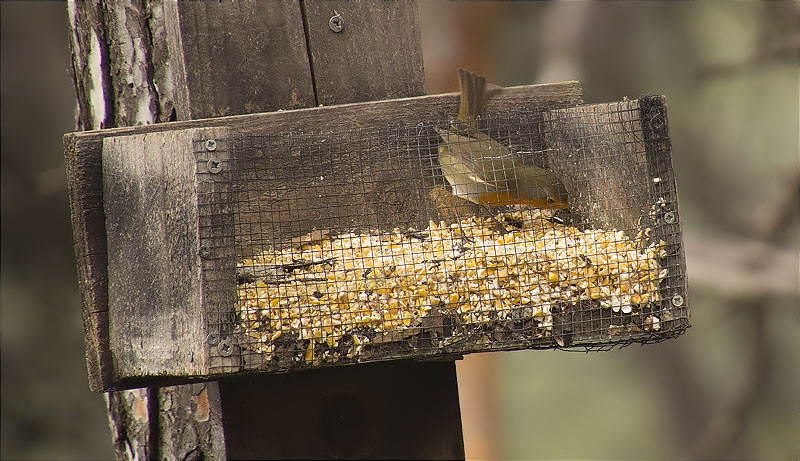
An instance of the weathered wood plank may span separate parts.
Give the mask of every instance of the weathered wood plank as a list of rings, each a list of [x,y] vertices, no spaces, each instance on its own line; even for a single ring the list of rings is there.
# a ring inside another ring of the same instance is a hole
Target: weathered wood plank
[[[268,131],[276,133],[289,132],[327,132],[423,121],[444,120],[458,112],[459,93],[442,94],[302,109],[221,117],[130,127],[125,127],[69,133],[64,136],[68,140],[75,139],[78,156],[86,149],[90,149],[90,141],[112,136],[121,136],[183,129],[224,126],[233,133],[250,131],[255,132]],[[484,113],[523,112],[532,105],[548,108],[560,108],[574,106],[582,102],[582,89],[579,81],[508,87],[486,102]]]
[[[263,2],[249,0],[240,2],[163,2],[166,24],[168,52],[175,91],[177,118],[183,120],[314,106],[313,88],[299,2]]]
[[[309,48],[312,62],[318,103],[327,105],[422,95],[425,93],[422,55],[416,3],[403,0],[366,0],[350,1],[306,0],[301,5],[304,9]],[[334,32],[328,24],[335,15],[342,26],[340,32]]]
[[[115,375],[124,378],[146,376],[192,374],[207,374],[208,368],[205,319],[201,286],[201,259],[199,254],[198,201],[193,140],[222,134],[221,129],[211,130],[188,130],[159,135],[149,134],[105,138],[103,150],[103,176],[106,225],[108,240],[108,285],[110,340]]]
[[[572,209],[594,227],[629,231],[641,227],[640,217],[646,216],[650,205],[650,192],[651,182],[647,173],[646,147],[644,143],[638,100],[628,100],[616,103],[584,105],[570,108],[554,110],[544,114],[545,119],[544,136],[549,149],[550,165],[559,177],[564,179],[570,198]]]
[[[79,289],[81,295],[89,385],[92,390],[99,391],[108,388],[112,385],[113,377],[112,363],[108,340],[108,315],[106,241],[105,216],[103,209],[101,154],[103,137],[96,137],[81,146],[84,154],[78,155],[80,140],[67,134],[64,139],[65,156],[73,233],[73,238]]]
[[[652,230],[644,234],[643,245],[663,241],[668,255],[659,262],[667,274],[661,286],[662,300],[650,311],[660,319],[660,329],[677,335],[690,325],[683,244],[679,222],[677,189],[673,172],[664,96],[649,96],[640,99],[551,110],[544,114],[543,132],[550,166],[562,180],[569,193],[572,216],[575,224],[582,227],[623,230],[630,239],[646,229]],[[640,332],[614,332],[612,316],[604,315],[602,307],[588,304],[581,309],[554,315],[553,334],[569,338],[569,342],[599,343],[621,339],[620,334],[631,338]]]
[[[666,101],[664,96],[652,95],[638,99],[641,119],[643,139],[647,152],[647,167],[648,177],[659,179],[651,183],[651,199],[656,207],[649,211],[649,225],[655,228],[652,239],[665,241],[669,250],[663,264],[669,270],[665,290],[669,294],[682,296],[684,302],[678,306],[670,300],[665,300],[661,307],[669,312],[671,319],[666,319],[663,327],[672,329],[687,328],[691,325],[691,313],[689,309],[688,286],[685,252],[680,218],[677,185],[672,162],[672,148],[669,134]]]

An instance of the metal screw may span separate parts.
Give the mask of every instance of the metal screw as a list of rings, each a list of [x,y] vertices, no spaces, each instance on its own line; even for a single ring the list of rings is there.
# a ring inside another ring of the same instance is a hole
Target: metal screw
[[[205,146],[206,150],[211,151],[212,151],[216,150],[217,146],[216,140],[214,139],[207,139],[205,142]]]
[[[653,129],[659,129],[663,127],[664,125],[664,120],[663,116],[659,115],[657,115],[651,118],[651,125]]]
[[[222,169],[222,163],[218,158],[214,157],[212,157],[212,158],[208,160],[207,164],[209,172],[213,174],[219,173]]]
[[[672,303],[674,306],[679,307],[683,305],[684,303],[684,299],[682,295],[678,294],[677,294],[672,297]]]
[[[220,339],[218,335],[212,333],[207,335],[207,344],[211,346],[213,346],[217,345],[220,341]]]
[[[226,338],[226,339],[220,341],[217,347],[221,355],[226,356],[226,357],[232,355],[233,349],[232,345],[230,344],[230,340]]]
[[[666,212],[664,215],[664,221],[669,224],[673,224],[676,220],[676,216],[674,212]]]
[[[210,254],[210,250],[205,246],[201,246],[199,249],[199,255],[204,258],[208,257]]]
[[[338,33],[342,31],[344,27],[344,20],[342,16],[337,12],[334,13],[336,14],[329,19],[329,27],[333,32]]]
[[[649,109],[648,114],[651,118],[661,116],[662,111],[660,107],[658,106],[653,106]]]

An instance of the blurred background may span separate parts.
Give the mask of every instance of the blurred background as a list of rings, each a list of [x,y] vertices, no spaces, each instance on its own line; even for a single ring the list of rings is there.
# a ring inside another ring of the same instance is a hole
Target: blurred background
[[[577,2],[425,2],[418,3],[428,93],[456,91],[455,68],[465,66],[504,86],[578,79],[583,83],[585,102],[605,102],[652,93],[666,95],[687,256],[693,327],[677,340],[601,353],[526,351],[469,356],[457,363],[467,459],[617,458],[658,459],[694,458],[797,459],[800,454],[800,238],[798,212],[800,138],[800,16],[797,2],[599,3]],[[113,456],[103,397],[88,390],[61,136],[74,129],[75,94],[68,71],[70,61],[65,6],[62,2],[1,2],[2,25],[2,216],[0,276],[0,337],[2,400],[0,455],[3,459],[106,459]]]

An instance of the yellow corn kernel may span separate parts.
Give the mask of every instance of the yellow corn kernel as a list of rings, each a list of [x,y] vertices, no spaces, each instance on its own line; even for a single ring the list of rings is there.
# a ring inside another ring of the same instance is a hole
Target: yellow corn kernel
[[[306,363],[311,363],[313,359],[314,347],[314,340],[310,341],[309,345],[305,353],[305,359]]]

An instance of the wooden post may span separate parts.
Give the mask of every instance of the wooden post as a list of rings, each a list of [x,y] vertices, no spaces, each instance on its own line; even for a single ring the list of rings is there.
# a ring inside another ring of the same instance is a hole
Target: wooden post
[[[82,130],[191,119],[418,95],[425,91],[415,2],[384,1],[192,2],[118,0],[105,2],[68,2],[73,70],[78,101],[77,128]],[[297,458],[426,458],[455,459],[464,457],[455,370],[453,361],[385,363],[329,369],[279,376],[242,377],[218,382],[107,393],[109,417],[117,458],[211,459],[292,457]],[[95,311],[89,307],[108,304],[108,290],[105,218],[102,206],[103,182],[98,173],[99,155],[67,156],[72,204],[88,203],[77,198],[92,196],[99,207],[72,206],[72,215],[87,338],[100,338],[103,332],[92,330],[108,321],[108,310]],[[108,381],[110,371],[101,366],[110,355],[107,340],[87,343],[87,362],[92,383]],[[343,28],[337,32],[328,22],[337,12]]]

